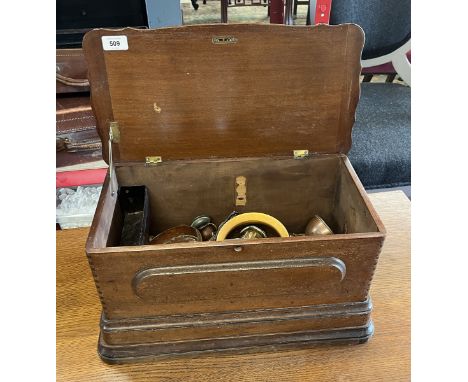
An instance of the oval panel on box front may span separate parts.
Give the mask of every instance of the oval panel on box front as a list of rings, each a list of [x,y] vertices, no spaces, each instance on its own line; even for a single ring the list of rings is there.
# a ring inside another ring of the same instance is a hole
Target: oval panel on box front
[[[152,268],[141,271],[134,276],[133,283],[133,289],[136,295],[146,301],[165,304],[212,300],[232,300],[240,298],[261,296],[274,299],[299,293],[316,293],[340,283],[346,275],[346,266],[340,259],[332,257],[313,257],[297,259],[224,263]]]

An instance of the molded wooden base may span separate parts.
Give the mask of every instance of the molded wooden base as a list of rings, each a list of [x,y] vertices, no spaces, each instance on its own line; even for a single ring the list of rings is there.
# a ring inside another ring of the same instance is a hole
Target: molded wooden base
[[[100,336],[98,347],[98,352],[102,360],[110,364],[119,364],[155,360],[178,356],[194,356],[201,353],[240,352],[245,353],[250,352],[271,351],[303,348],[326,343],[341,344],[361,344],[367,342],[374,332],[374,327],[371,319],[368,325],[360,328],[353,328],[337,330],[284,334],[265,336],[258,336],[242,338],[217,339],[169,344],[149,344],[114,346],[107,345]]]
[[[101,333],[98,346],[99,355],[106,363],[124,363],[186,355],[195,355],[200,353],[237,352],[247,352],[306,347],[322,343],[352,343],[356,344],[365,342],[373,335],[373,325],[370,319],[371,303],[369,299],[365,302],[333,304],[285,309],[275,309],[217,314],[201,314],[197,315],[131,320],[107,320],[103,315],[101,321]]]

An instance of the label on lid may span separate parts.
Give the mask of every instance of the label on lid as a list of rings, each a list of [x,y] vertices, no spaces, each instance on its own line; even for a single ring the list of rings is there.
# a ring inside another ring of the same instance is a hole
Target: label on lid
[[[121,36],[102,36],[101,38],[102,40],[103,50],[107,51],[112,50],[128,50],[128,45],[127,36],[123,35],[119,35]]]

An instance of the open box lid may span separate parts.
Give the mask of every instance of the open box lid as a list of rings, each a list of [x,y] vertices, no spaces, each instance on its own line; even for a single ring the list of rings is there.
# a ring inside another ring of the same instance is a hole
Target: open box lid
[[[311,153],[347,153],[351,145],[351,132],[359,95],[360,58],[364,40],[362,28],[351,24],[332,26],[323,25],[298,27],[279,25],[220,24],[177,27],[154,30],[139,30],[128,28],[117,30],[96,29],[87,33],[82,44],[88,64],[93,107],[103,145],[103,156],[107,161],[109,136],[112,125],[113,135],[112,153],[114,162],[145,161],[147,157],[162,157],[162,160],[275,156],[291,156],[294,150],[307,150]]]

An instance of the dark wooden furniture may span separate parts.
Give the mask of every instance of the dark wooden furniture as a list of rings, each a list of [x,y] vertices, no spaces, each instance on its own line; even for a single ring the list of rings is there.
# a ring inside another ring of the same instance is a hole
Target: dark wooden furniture
[[[145,0],[135,0],[131,1],[123,0],[101,0],[97,1],[83,0],[56,0],[56,48],[81,48],[82,40],[84,34],[91,29],[100,27],[115,28],[128,27],[145,28],[149,27]]]
[[[209,25],[155,30],[94,30],[85,36],[83,45],[88,64],[93,104],[106,156],[112,152],[110,172],[105,182],[86,248],[103,308],[99,353],[107,362],[122,362],[196,352],[302,345],[326,341],[365,342],[372,333],[371,304],[368,291],[384,238],[384,228],[345,154],[351,146],[351,130],[359,94],[360,55],[363,44],[362,30],[355,25],[304,27],[265,25]],[[175,225],[189,224],[196,215],[209,214],[218,225],[232,210],[265,212],[279,219],[291,233],[302,233],[310,218],[318,213],[332,228],[337,235],[295,237],[163,245],[118,246],[123,215],[117,202],[118,187],[146,185],[150,209],[150,234],[156,234]],[[103,51],[102,36],[126,36],[129,50]],[[236,203],[236,178],[245,176],[247,203]],[[296,155],[306,149],[310,155]]]
[[[157,381],[161,380],[188,381],[319,381],[323,382],[402,381],[410,381],[410,228],[410,202],[402,192],[388,192],[369,195],[388,232],[371,287],[374,309],[372,314],[377,332],[369,342],[358,346],[334,345],[284,351],[271,351],[253,354],[242,354],[206,355],[195,358],[187,357],[163,360],[155,362],[108,366],[101,361],[96,351],[96,342],[99,335],[98,321],[101,313],[101,306],[83,249],[88,233],[87,229],[66,230],[57,232],[57,337],[57,382],[90,381]]]

